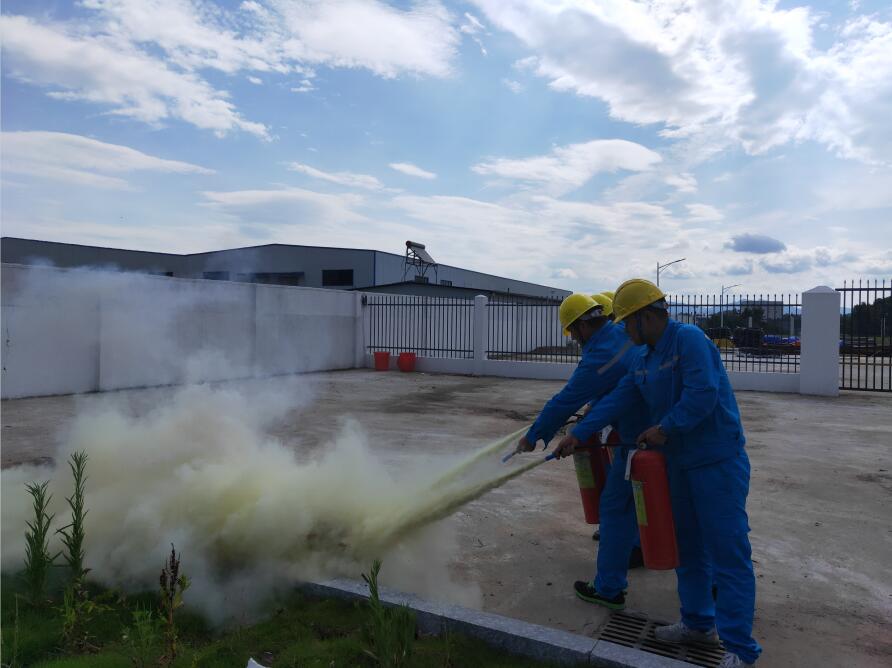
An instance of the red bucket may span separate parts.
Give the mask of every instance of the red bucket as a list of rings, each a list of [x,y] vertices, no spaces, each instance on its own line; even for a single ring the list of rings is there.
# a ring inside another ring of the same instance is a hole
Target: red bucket
[[[390,364],[390,352],[374,352],[374,360],[375,370],[380,371],[388,371]]]
[[[404,352],[399,354],[397,362],[397,365],[400,371],[405,372],[410,372],[414,371],[416,362],[416,354],[411,352]]]

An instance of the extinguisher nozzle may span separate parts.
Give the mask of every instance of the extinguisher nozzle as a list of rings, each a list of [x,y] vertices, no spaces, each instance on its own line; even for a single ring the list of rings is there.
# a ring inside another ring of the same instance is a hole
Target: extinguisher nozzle
[[[557,459],[557,456],[553,453],[546,456],[544,461],[546,462]]]
[[[501,462],[504,463],[508,462],[516,453],[517,455],[517,451],[516,450],[507,454],[502,458]]]

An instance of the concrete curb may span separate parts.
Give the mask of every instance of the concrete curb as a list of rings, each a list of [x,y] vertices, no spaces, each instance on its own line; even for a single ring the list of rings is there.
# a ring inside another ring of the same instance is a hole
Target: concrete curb
[[[482,640],[488,644],[511,653],[539,660],[568,665],[587,665],[614,668],[691,668],[692,664],[668,658],[590,637],[571,633],[502,616],[452,605],[430,602],[411,594],[379,588],[379,595],[383,603],[390,605],[406,605],[415,612],[419,631],[426,634],[439,635],[446,631],[454,631]],[[366,583],[348,579],[334,579],[321,582],[304,583],[299,589],[311,596],[352,600],[369,598]]]

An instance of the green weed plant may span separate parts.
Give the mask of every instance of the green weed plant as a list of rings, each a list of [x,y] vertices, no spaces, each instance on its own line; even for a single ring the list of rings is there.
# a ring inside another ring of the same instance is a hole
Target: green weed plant
[[[48,537],[54,515],[47,513],[52,497],[47,491],[49,480],[42,483],[27,483],[26,488],[32,499],[33,521],[27,521],[25,566],[23,575],[26,585],[28,599],[31,604],[38,607],[47,603],[47,579],[58,555],[51,555],[49,551]]]
[[[416,636],[416,622],[414,613],[406,606],[388,607],[382,603],[379,596],[378,577],[382,563],[376,559],[369,574],[363,574],[363,578],[368,585],[370,592],[368,614],[368,619],[362,633],[365,646],[365,653],[372,658],[383,668],[399,668],[408,664]]]

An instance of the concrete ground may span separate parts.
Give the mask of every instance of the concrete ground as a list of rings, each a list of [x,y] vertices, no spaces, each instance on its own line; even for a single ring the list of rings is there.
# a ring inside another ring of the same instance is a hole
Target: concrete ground
[[[888,505],[892,502],[892,394],[846,393],[835,399],[745,392],[737,394],[744,419],[753,471],[749,507],[758,589],[755,635],[765,649],[760,666],[889,666],[892,662],[892,527]],[[452,565],[457,579],[479,585],[485,610],[583,634],[592,634],[606,621],[607,612],[574,599],[572,581],[591,577],[596,546],[583,520],[572,464],[557,461],[534,470],[462,509],[457,515],[461,557]],[[374,447],[397,448],[403,453],[465,453],[532,421],[544,401],[562,386],[560,382],[358,371],[308,375],[315,389],[313,404],[292,416],[273,433],[285,443],[320,444],[336,431],[338,418],[347,412],[363,424]],[[5,401],[2,406],[2,466],[51,458],[57,436],[74,415],[76,403],[102,400],[88,396]],[[678,614],[674,573],[638,571],[631,573],[628,607],[657,619],[674,620]],[[152,395],[165,389],[130,392],[150,405]]]

